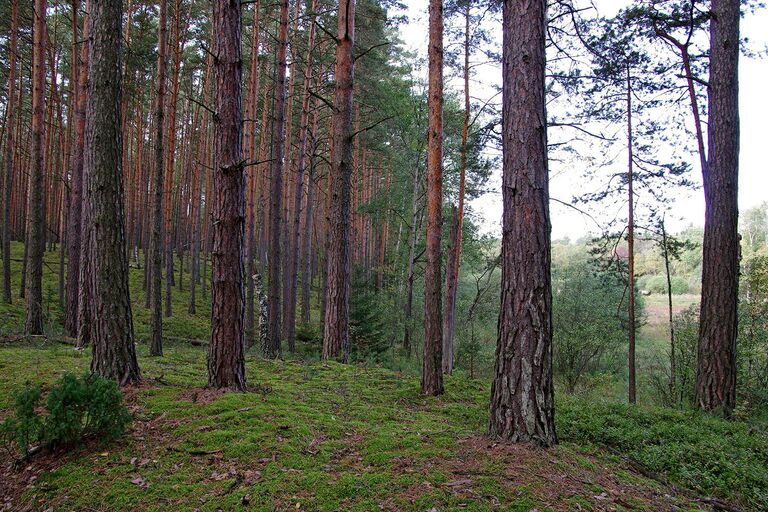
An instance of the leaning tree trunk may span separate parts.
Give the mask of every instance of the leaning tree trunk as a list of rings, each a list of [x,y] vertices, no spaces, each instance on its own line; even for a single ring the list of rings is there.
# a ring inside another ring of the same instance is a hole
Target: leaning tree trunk
[[[11,16],[9,54],[9,72],[7,86],[6,125],[5,170],[3,218],[2,234],[3,252],[3,300],[7,303],[12,303],[11,278],[10,230],[11,222],[11,202],[13,189],[15,130],[15,103],[17,44],[18,20],[18,0],[12,0],[11,6],[12,12]]]
[[[699,407],[706,411],[719,411],[728,416],[734,408],[736,399],[736,349],[739,264],[738,204],[739,113],[738,102],[739,12],[740,4],[739,0],[712,0],[709,100],[708,147],[709,160],[703,174],[703,181],[706,207],[702,267],[702,295],[699,337],[696,394]]]
[[[130,297],[125,232],[122,163],[121,102],[122,0],[91,0],[91,53],[89,89],[86,119],[86,137],[84,167],[87,183],[85,203],[88,211],[91,268],[89,278],[92,293],[91,336],[93,350],[91,371],[104,377],[116,380],[122,385],[137,383],[141,378],[135,350]]]
[[[34,12],[33,59],[32,82],[32,127],[31,166],[28,185],[27,222],[27,236],[25,242],[28,247],[27,255],[26,294],[26,316],[25,333],[31,335],[43,334],[42,277],[45,242],[44,193],[45,146],[45,93],[46,71],[45,59],[46,33],[46,19],[47,0],[35,0]]]
[[[151,255],[150,288],[149,292],[151,305],[151,330],[150,353],[155,356],[163,355],[162,340],[163,321],[162,308],[162,264],[164,251],[162,234],[163,226],[163,206],[164,188],[163,165],[165,160],[164,151],[164,132],[165,124],[164,120],[166,88],[167,52],[167,0],[160,0],[160,11],[158,33],[158,41],[157,76],[156,80],[157,96],[155,107],[154,166],[153,208],[151,242],[150,241]]]
[[[331,188],[327,251],[327,280],[325,300],[324,330],[322,356],[323,360],[343,358],[347,362],[349,347],[350,240],[351,184],[353,166],[352,113],[354,70],[355,0],[341,0],[339,4],[335,76],[335,94],[333,118],[333,153],[331,173]]]
[[[266,354],[271,357],[278,356],[281,350],[280,331],[281,324],[280,317],[281,310],[280,295],[281,242],[282,238],[281,228],[284,160],[285,132],[286,75],[287,69],[286,63],[288,31],[288,0],[281,0],[279,38],[277,51],[276,74],[274,93],[272,129],[272,141],[270,197],[269,257],[268,294],[269,312],[268,342],[266,348]]]
[[[427,213],[425,285],[425,332],[422,379],[422,393],[429,395],[438,395],[443,393],[442,367],[442,352],[443,334],[441,298],[442,175],[443,99],[443,7],[442,0],[430,0],[429,15],[430,19],[429,38],[429,79],[428,108],[429,112],[427,166]]]
[[[216,94],[214,122],[214,154],[213,215],[212,219],[213,241],[212,332],[208,358],[208,385],[215,388],[229,388],[243,391],[246,386],[244,356],[245,292],[244,288],[245,180],[242,156],[242,107],[241,88],[242,72],[241,49],[241,14],[239,2],[228,0],[214,0],[213,5],[214,65],[216,84]]]
[[[494,376],[492,385],[489,430],[490,435],[515,442],[535,442],[545,447],[557,442],[554,421],[554,392],[552,376],[552,332],[551,255],[545,101],[545,52],[546,0],[532,0],[524,4],[515,0],[505,0],[503,10],[503,102],[502,125],[503,159],[503,218],[501,304]]]

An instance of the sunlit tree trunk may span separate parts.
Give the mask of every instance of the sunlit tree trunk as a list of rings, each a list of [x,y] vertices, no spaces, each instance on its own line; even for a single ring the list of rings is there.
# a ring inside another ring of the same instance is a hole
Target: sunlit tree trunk
[[[422,378],[422,393],[429,395],[438,395],[443,393],[442,367],[442,351],[443,335],[441,293],[442,180],[443,99],[443,9],[442,0],[430,0],[429,15],[430,19],[429,38],[429,78],[428,107],[429,115],[427,165],[427,213],[425,287],[425,333]]]

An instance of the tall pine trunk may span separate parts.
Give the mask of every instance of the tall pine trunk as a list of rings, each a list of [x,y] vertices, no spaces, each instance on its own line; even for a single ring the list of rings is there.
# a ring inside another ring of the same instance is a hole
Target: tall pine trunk
[[[28,183],[27,224],[27,234],[25,242],[27,246],[26,301],[26,314],[25,333],[29,335],[41,335],[43,331],[42,277],[45,242],[44,190],[45,148],[45,94],[46,72],[45,54],[46,38],[46,18],[47,0],[35,0],[34,9],[32,91],[32,133],[30,177]]]
[[[557,443],[554,420],[554,390],[552,376],[552,301],[550,268],[551,256],[545,99],[545,64],[546,0],[532,0],[524,4],[515,0],[503,0],[503,57],[502,61],[503,95],[502,130],[503,154],[503,217],[501,303],[494,375],[491,391],[489,432],[492,436],[515,442],[535,442],[545,447]]]
[[[152,229],[150,245],[151,254],[150,288],[149,292],[151,307],[151,334],[150,351],[151,355],[159,356],[163,354],[162,341],[163,320],[162,309],[162,264],[164,251],[162,235],[163,225],[163,208],[164,186],[163,167],[165,160],[164,150],[165,108],[167,61],[167,0],[160,0],[160,11],[158,31],[158,52],[156,85],[157,91],[154,117],[155,121],[154,148],[154,175]]]
[[[7,86],[6,125],[5,167],[3,219],[2,233],[3,255],[3,300],[7,303],[12,303],[11,278],[11,258],[10,249],[11,227],[11,204],[13,188],[15,147],[15,117],[16,113],[15,102],[17,48],[18,16],[18,0],[11,0],[11,6],[12,12],[11,16],[9,52],[9,70]]]
[[[87,183],[85,203],[88,211],[91,268],[89,277],[92,293],[91,338],[93,351],[90,371],[107,378],[117,380],[120,385],[134,384],[141,380],[135,349],[128,275],[123,191],[121,113],[122,0],[91,0],[91,53],[89,89],[86,117],[86,137],[84,166]]]
[[[709,96],[708,149],[709,159],[703,174],[703,181],[706,207],[702,267],[702,295],[699,336],[696,394],[699,407],[706,411],[719,411],[729,417],[736,403],[736,350],[739,262],[738,207],[738,170],[739,144],[738,71],[740,2],[736,0],[712,0]]]
[[[288,0],[281,0],[278,44],[276,62],[276,73],[272,117],[272,157],[271,167],[269,226],[269,253],[268,257],[269,269],[268,299],[269,315],[269,324],[266,354],[271,357],[279,355],[281,348],[281,323],[280,319],[281,307],[281,282],[280,278],[281,260],[281,244],[282,234],[281,230],[284,162],[286,88],[288,29]]]
[[[470,96],[469,85],[470,69],[469,65],[471,2],[467,1],[465,6],[464,51],[463,79],[464,83],[464,116],[461,136],[458,202],[452,221],[449,247],[446,265],[446,301],[444,306],[443,349],[443,372],[448,374],[452,373],[454,362],[455,319],[461,257],[464,208],[464,202],[470,117]]]
[[[290,241],[285,248],[289,251],[287,268],[288,288],[284,298],[285,305],[283,323],[288,346],[290,352],[295,352],[297,290],[299,269],[301,209],[303,194],[306,160],[307,142],[309,123],[310,95],[310,87],[312,80],[312,55],[314,43],[315,29],[314,13],[316,8],[316,0],[313,0],[311,7],[311,14],[303,79],[302,107],[300,121],[299,145],[293,204],[293,223]]]
[[[430,0],[429,13],[429,80],[428,103],[429,117],[427,163],[427,212],[425,290],[425,331],[422,382],[422,393],[429,395],[443,394],[442,359],[443,328],[442,321],[441,290],[442,185],[442,177],[443,99],[443,9],[442,0]]]
[[[355,0],[341,0],[339,4],[335,75],[335,93],[333,117],[331,187],[326,263],[327,275],[325,298],[324,330],[322,356],[323,360],[343,358],[347,362],[349,351],[349,323],[350,251],[351,182],[353,166],[352,115],[354,72]]]
[[[239,3],[228,0],[214,0],[213,5],[214,65],[216,84],[216,94],[214,122],[214,146],[213,215],[212,219],[213,238],[212,332],[208,358],[208,383],[210,387],[244,390],[246,386],[244,355],[245,296],[244,291],[245,180],[242,157],[242,111],[241,8]]]

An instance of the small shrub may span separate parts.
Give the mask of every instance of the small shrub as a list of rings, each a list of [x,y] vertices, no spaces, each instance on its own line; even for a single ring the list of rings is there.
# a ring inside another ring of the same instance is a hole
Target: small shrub
[[[668,291],[668,285],[666,275],[654,275],[652,276],[644,276],[639,284],[639,288],[658,294],[666,294]],[[689,282],[686,278],[679,276],[672,276],[670,280],[673,294],[683,294],[690,293],[690,286]]]
[[[78,443],[88,436],[96,436],[107,441],[116,438],[123,434],[132,419],[123,402],[123,397],[115,382],[95,375],[87,374],[80,378],[72,375],[64,375],[51,389],[46,400],[45,415],[39,412],[42,394],[41,387],[28,385],[16,395],[15,415],[5,420],[0,429],[7,445],[14,442],[25,456],[29,454],[31,445],[36,444],[45,448],[68,447]]]

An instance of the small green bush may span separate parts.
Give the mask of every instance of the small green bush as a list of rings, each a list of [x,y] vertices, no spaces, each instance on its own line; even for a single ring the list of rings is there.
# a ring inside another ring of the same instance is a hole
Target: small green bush
[[[704,415],[694,411],[683,411],[661,408],[650,408],[610,403],[590,403],[564,395],[558,399],[557,429],[561,440],[582,446],[591,445],[606,448],[618,455],[632,459],[652,473],[663,476],[671,482],[707,494],[711,494],[744,505],[744,510],[768,510],[768,435],[741,422],[728,421]]]
[[[15,442],[19,449],[25,456],[29,454],[30,447],[35,444],[46,448],[69,447],[81,442],[85,437],[96,436],[107,441],[123,435],[132,418],[123,402],[123,397],[116,383],[92,374],[86,374],[81,378],[68,374],[62,377],[51,389],[46,400],[45,414],[40,414],[40,404],[43,390],[38,386],[28,385],[16,394],[15,415],[5,420],[0,427],[0,433],[7,446]]]

